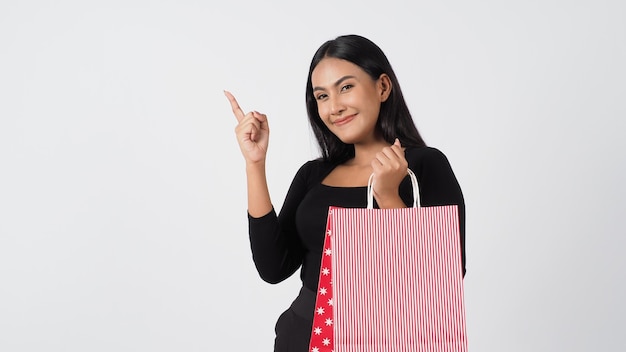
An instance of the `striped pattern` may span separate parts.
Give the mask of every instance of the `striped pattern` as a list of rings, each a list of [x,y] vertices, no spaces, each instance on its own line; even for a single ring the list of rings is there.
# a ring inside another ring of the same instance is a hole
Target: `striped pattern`
[[[463,289],[457,205],[429,207],[396,209],[363,209],[330,207],[328,227],[331,231],[333,299],[333,347],[335,352],[360,351],[467,351]]]

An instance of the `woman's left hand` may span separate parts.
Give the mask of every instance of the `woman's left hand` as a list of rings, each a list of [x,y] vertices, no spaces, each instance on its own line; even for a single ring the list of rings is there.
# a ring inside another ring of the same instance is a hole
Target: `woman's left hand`
[[[374,175],[372,188],[374,197],[380,208],[395,208],[406,207],[399,195],[399,186],[402,180],[407,176],[408,170],[408,163],[405,157],[404,150],[397,138],[393,145],[384,148],[379,152],[371,163]]]

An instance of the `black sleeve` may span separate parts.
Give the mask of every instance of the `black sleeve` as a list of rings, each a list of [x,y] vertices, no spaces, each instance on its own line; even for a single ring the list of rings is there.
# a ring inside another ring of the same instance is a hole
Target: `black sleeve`
[[[287,194],[279,215],[277,216],[274,209],[269,213],[259,218],[254,218],[248,214],[249,224],[249,234],[253,259],[260,277],[265,281],[271,283],[278,283],[288,278],[301,266],[303,259],[303,247],[298,235],[295,220],[295,215],[298,206],[308,190],[312,162],[308,162],[300,168],[293,180]]]
[[[416,175],[418,179],[420,187],[420,198],[422,206],[454,205],[458,205],[460,238],[462,270],[464,276],[466,271],[465,236],[465,207],[464,198],[460,186],[447,158],[442,152],[434,148],[428,147],[414,149],[406,155],[409,162],[409,166]],[[410,184],[406,184],[405,187],[410,187]]]

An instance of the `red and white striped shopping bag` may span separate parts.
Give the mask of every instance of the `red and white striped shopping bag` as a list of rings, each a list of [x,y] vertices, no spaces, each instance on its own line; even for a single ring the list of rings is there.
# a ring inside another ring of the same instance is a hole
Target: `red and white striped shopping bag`
[[[330,207],[328,216],[326,236],[323,252],[310,347],[311,352],[338,352],[439,351],[467,351],[463,286],[459,235],[458,210],[457,205],[424,207],[419,206],[419,191],[415,175],[409,170],[413,185],[414,203],[413,208],[393,209],[374,209],[370,178],[367,208],[350,208]]]

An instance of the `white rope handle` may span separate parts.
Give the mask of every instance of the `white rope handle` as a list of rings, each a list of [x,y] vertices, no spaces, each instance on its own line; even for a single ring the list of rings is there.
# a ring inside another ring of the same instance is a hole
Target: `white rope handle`
[[[408,173],[410,177],[412,186],[413,194],[413,208],[417,208],[421,207],[420,201],[420,197],[419,186],[415,174],[409,169],[407,169]],[[369,178],[368,182],[367,191],[367,209],[373,209],[373,173]]]

